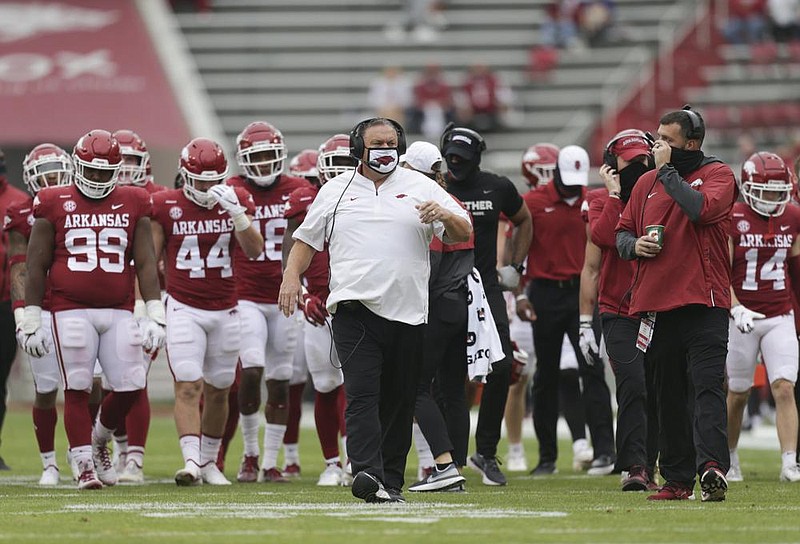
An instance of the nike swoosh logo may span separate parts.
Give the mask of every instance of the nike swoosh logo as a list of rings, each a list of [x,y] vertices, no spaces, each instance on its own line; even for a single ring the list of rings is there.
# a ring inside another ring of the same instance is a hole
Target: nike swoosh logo
[[[744,217],[744,214],[742,213],[733,213],[733,217]]]
[[[549,213],[554,211],[556,209],[553,207],[545,207],[544,210],[545,213]]]
[[[284,201],[285,201],[289,200],[290,196],[291,195],[284,195],[280,198]]]
[[[489,194],[493,192],[493,188],[492,190],[483,190],[483,194]]]
[[[354,201],[357,200],[358,197],[352,197],[351,196],[350,201]]]
[[[66,198],[70,198],[70,195],[63,194],[58,196],[62,199]]]
[[[298,200],[303,201],[308,201],[313,199],[313,197],[309,197],[311,196],[307,197],[302,197]]]
[[[227,213],[227,211],[223,209],[217,212],[219,216],[220,215]]]
[[[657,194],[657,192],[652,192],[654,193],[650,193],[647,197],[649,199],[653,197],[653,196]]]
[[[21,214],[24,214],[29,212],[32,210],[29,208],[25,208],[27,209],[23,209],[19,210],[20,215]]]
[[[112,210],[116,210],[124,206],[124,204],[112,204],[111,207]]]
[[[787,230],[791,227],[789,225],[785,225],[780,227],[782,232]]]
[[[177,200],[164,200],[165,204],[176,204],[177,202]]]

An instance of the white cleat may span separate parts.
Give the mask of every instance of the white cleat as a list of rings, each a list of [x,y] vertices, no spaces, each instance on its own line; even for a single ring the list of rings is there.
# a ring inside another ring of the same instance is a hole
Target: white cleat
[[[214,462],[209,462],[200,469],[201,476],[204,483],[211,485],[231,485],[231,483],[218,468]]]
[[[343,485],[344,475],[344,469],[336,463],[332,463],[327,465],[325,469],[320,476],[317,483],[318,486],[339,486]]]
[[[797,465],[791,465],[783,468],[780,474],[780,482],[796,482],[800,481],[800,467]]]
[[[509,455],[506,460],[506,469],[511,472],[528,472],[528,467],[526,458],[524,454],[520,455]]]
[[[743,476],[739,465],[731,465],[726,475],[726,480],[729,482],[739,482],[743,481]],[[783,476],[783,471],[781,474],[781,479]]]
[[[193,486],[202,484],[203,480],[201,476],[200,468],[193,462],[190,461],[186,463],[185,467],[177,471],[174,478],[177,485],[180,486]]]
[[[587,470],[591,465],[594,458],[593,448],[590,447],[586,439],[578,439],[573,444],[573,471],[580,471]]]
[[[50,465],[44,469],[40,478],[38,485],[43,486],[55,486],[59,484],[60,475],[58,467],[54,465]]]
[[[73,458],[70,450],[68,449],[66,453],[66,461],[71,470],[72,474],[73,482],[78,482],[80,476],[80,472],[76,463]]]
[[[115,447],[113,451],[112,459],[112,463],[115,469],[118,474],[123,472],[127,464],[127,453],[119,453],[117,448]]]
[[[92,446],[92,456],[95,466],[97,476],[105,486],[112,486],[116,484],[118,480],[117,473],[111,460],[111,455],[109,450],[105,445],[101,446],[94,444]]]
[[[98,477],[93,464],[92,460],[87,460],[77,466],[80,474],[77,480],[78,490],[97,490],[103,488],[103,484]]]
[[[118,478],[119,483],[140,484],[144,483],[144,477],[143,470],[134,460],[129,460],[120,474]]]

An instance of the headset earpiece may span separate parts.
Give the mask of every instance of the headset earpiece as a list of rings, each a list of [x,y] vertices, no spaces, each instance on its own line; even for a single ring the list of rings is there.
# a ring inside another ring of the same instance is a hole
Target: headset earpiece
[[[702,122],[699,116],[696,112],[692,110],[690,104],[685,104],[682,109],[687,115],[689,119],[692,126],[691,132],[689,135],[688,139],[700,139],[700,130],[702,126]]]
[[[367,126],[378,120],[388,122],[395,130],[397,134],[397,141],[398,155],[402,155],[406,153],[407,146],[405,134],[403,127],[398,122],[388,118],[372,118],[361,121],[350,131],[350,153],[352,157],[359,161],[362,159],[365,148],[365,144],[363,134]]]

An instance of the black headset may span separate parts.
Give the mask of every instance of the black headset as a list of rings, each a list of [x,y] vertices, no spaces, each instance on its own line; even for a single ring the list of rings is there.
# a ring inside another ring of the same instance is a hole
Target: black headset
[[[487,148],[484,138],[477,132],[471,129],[463,127],[455,127],[455,123],[450,122],[445,128],[440,140],[440,151],[444,151],[446,144],[453,140],[453,137],[458,134],[462,134],[475,139],[478,143],[478,155],[480,156]]]
[[[354,127],[350,133],[349,137],[350,151],[350,155],[361,162],[365,148],[365,144],[363,136],[367,126],[377,121],[381,121],[389,124],[393,126],[397,133],[398,141],[398,155],[403,155],[407,149],[405,133],[403,128],[397,121],[387,118],[377,117],[363,120]]]
[[[651,133],[642,131],[635,129],[631,129],[636,131],[636,134],[626,134],[618,137],[616,136],[609,141],[606,145],[603,154],[603,163],[617,171],[618,169],[618,165],[617,156],[611,152],[612,147],[621,139],[632,136],[639,136],[647,141],[651,147],[654,143],[655,139]]]
[[[703,123],[698,113],[692,110],[690,104],[685,104],[682,109],[687,115],[690,121],[692,127],[691,131],[688,135],[688,139],[701,139],[701,132],[700,132],[703,127]]]

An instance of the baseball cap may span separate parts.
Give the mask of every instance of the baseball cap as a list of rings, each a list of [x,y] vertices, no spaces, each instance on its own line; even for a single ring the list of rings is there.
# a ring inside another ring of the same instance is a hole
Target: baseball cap
[[[452,154],[456,155],[469,161],[479,157],[484,148],[482,141],[478,135],[469,129],[455,128],[449,135],[447,141],[442,150],[442,155],[445,156]]]
[[[616,136],[614,144],[610,150],[612,154],[625,160],[630,161],[638,156],[649,155],[651,146],[645,137],[643,137],[639,131],[624,131]],[[625,132],[631,132],[626,135]]]
[[[570,145],[561,149],[558,156],[558,166],[561,182],[566,186],[588,186],[588,174],[590,165],[587,151],[583,148],[575,145]]]
[[[434,172],[434,164],[443,162],[442,156],[436,146],[430,143],[422,141],[412,142],[405,154],[400,156],[399,161],[404,162],[416,170],[426,174],[430,174]]]

